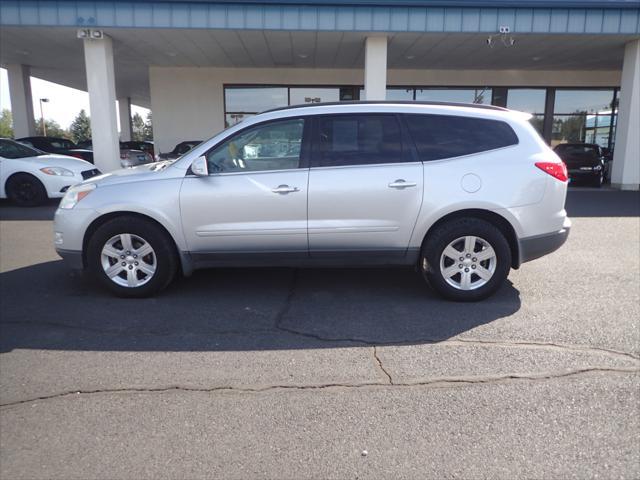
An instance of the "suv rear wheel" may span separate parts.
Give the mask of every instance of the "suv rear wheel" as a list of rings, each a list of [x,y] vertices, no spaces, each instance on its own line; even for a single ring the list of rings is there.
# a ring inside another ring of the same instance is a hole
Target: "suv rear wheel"
[[[151,221],[132,217],[119,217],[108,221],[97,229],[89,241],[87,251],[87,266],[89,271],[96,280],[118,296],[127,297],[144,297],[152,295],[167,287],[174,277],[177,269],[176,253],[172,241],[162,229]]]
[[[491,296],[502,284],[508,275],[511,263],[511,250],[505,237],[499,229],[489,222],[474,218],[460,218],[448,222],[438,227],[429,236],[423,247],[420,266],[424,277],[435,291],[445,298],[457,301],[478,301]]]

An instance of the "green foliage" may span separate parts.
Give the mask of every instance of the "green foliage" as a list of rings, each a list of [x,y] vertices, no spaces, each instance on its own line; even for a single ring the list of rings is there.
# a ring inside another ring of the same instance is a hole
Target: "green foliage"
[[[3,109],[0,115],[0,137],[5,138],[13,138],[12,117],[11,111],[7,109]]]
[[[153,141],[152,120],[152,116],[151,112],[148,112],[146,122],[139,113],[135,113],[132,118],[132,140],[139,141]]]
[[[147,116],[146,121],[145,123],[143,133],[144,131],[144,140],[151,141],[153,140],[152,118],[152,113],[150,110]]]
[[[140,141],[144,140],[144,121],[140,114],[135,113],[132,118],[132,140],[136,141]]]
[[[53,137],[58,137],[70,139],[70,135],[68,131],[63,129],[55,120],[47,119],[45,120],[46,132],[46,136]],[[42,127],[42,123],[40,119],[35,119],[36,127],[36,135],[39,136],[45,135]]]
[[[82,141],[91,139],[91,126],[90,119],[83,108],[76,117],[71,124],[69,128],[69,132],[72,140],[76,143]]]

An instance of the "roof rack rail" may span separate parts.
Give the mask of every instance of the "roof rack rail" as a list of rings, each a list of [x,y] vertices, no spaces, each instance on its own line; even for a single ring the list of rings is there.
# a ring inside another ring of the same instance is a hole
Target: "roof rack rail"
[[[359,105],[415,105],[438,106],[442,106],[465,107],[481,109],[501,111],[508,111],[508,109],[499,106],[479,104],[451,102],[427,101],[409,101],[405,100],[399,101],[386,100],[376,101],[357,100],[355,101],[328,102],[293,105],[271,109],[261,113],[267,113],[292,109],[303,108],[308,108],[328,106]]]

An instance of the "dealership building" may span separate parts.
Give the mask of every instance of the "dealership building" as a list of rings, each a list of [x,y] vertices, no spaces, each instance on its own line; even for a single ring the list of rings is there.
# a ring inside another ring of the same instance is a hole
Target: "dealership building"
[[[16,138],[35,134],[30,76],[89,91],[94,152],[97,166],[105,171],[119,167],[118,140],[127,140],[131,133],[131,103],[152,109],[156,151],[168,151],[181,140],[203,140],[249,116],[271,108],[306,103],[357,100],[447,101],[491,104],[532,113],[532,123],[548,143],[577,142],[595,143],[613,150],[612,184],[619,188],[637,190],[640,182],[640,0],[526,0],[509,2],[501,0],[338,0],[223,1],[192,0],[0,1],[0,63],[7,69]]]

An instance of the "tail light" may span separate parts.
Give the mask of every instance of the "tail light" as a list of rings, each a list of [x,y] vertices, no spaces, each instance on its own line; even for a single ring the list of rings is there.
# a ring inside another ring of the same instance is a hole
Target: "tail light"
[[[79,159],[83,159],[84,161],[84,158],[82,154],[73,152],[70,152],[69,155]]]
[[[128,156],[127,152],[120,152],[120,158],[123,160],[128,158]]]
[[[553,162],[536,162],[534,165],[546,173],[561,181],[566,182],[568,179],[568,173],[567,168],[564,162],[557,163]]]

